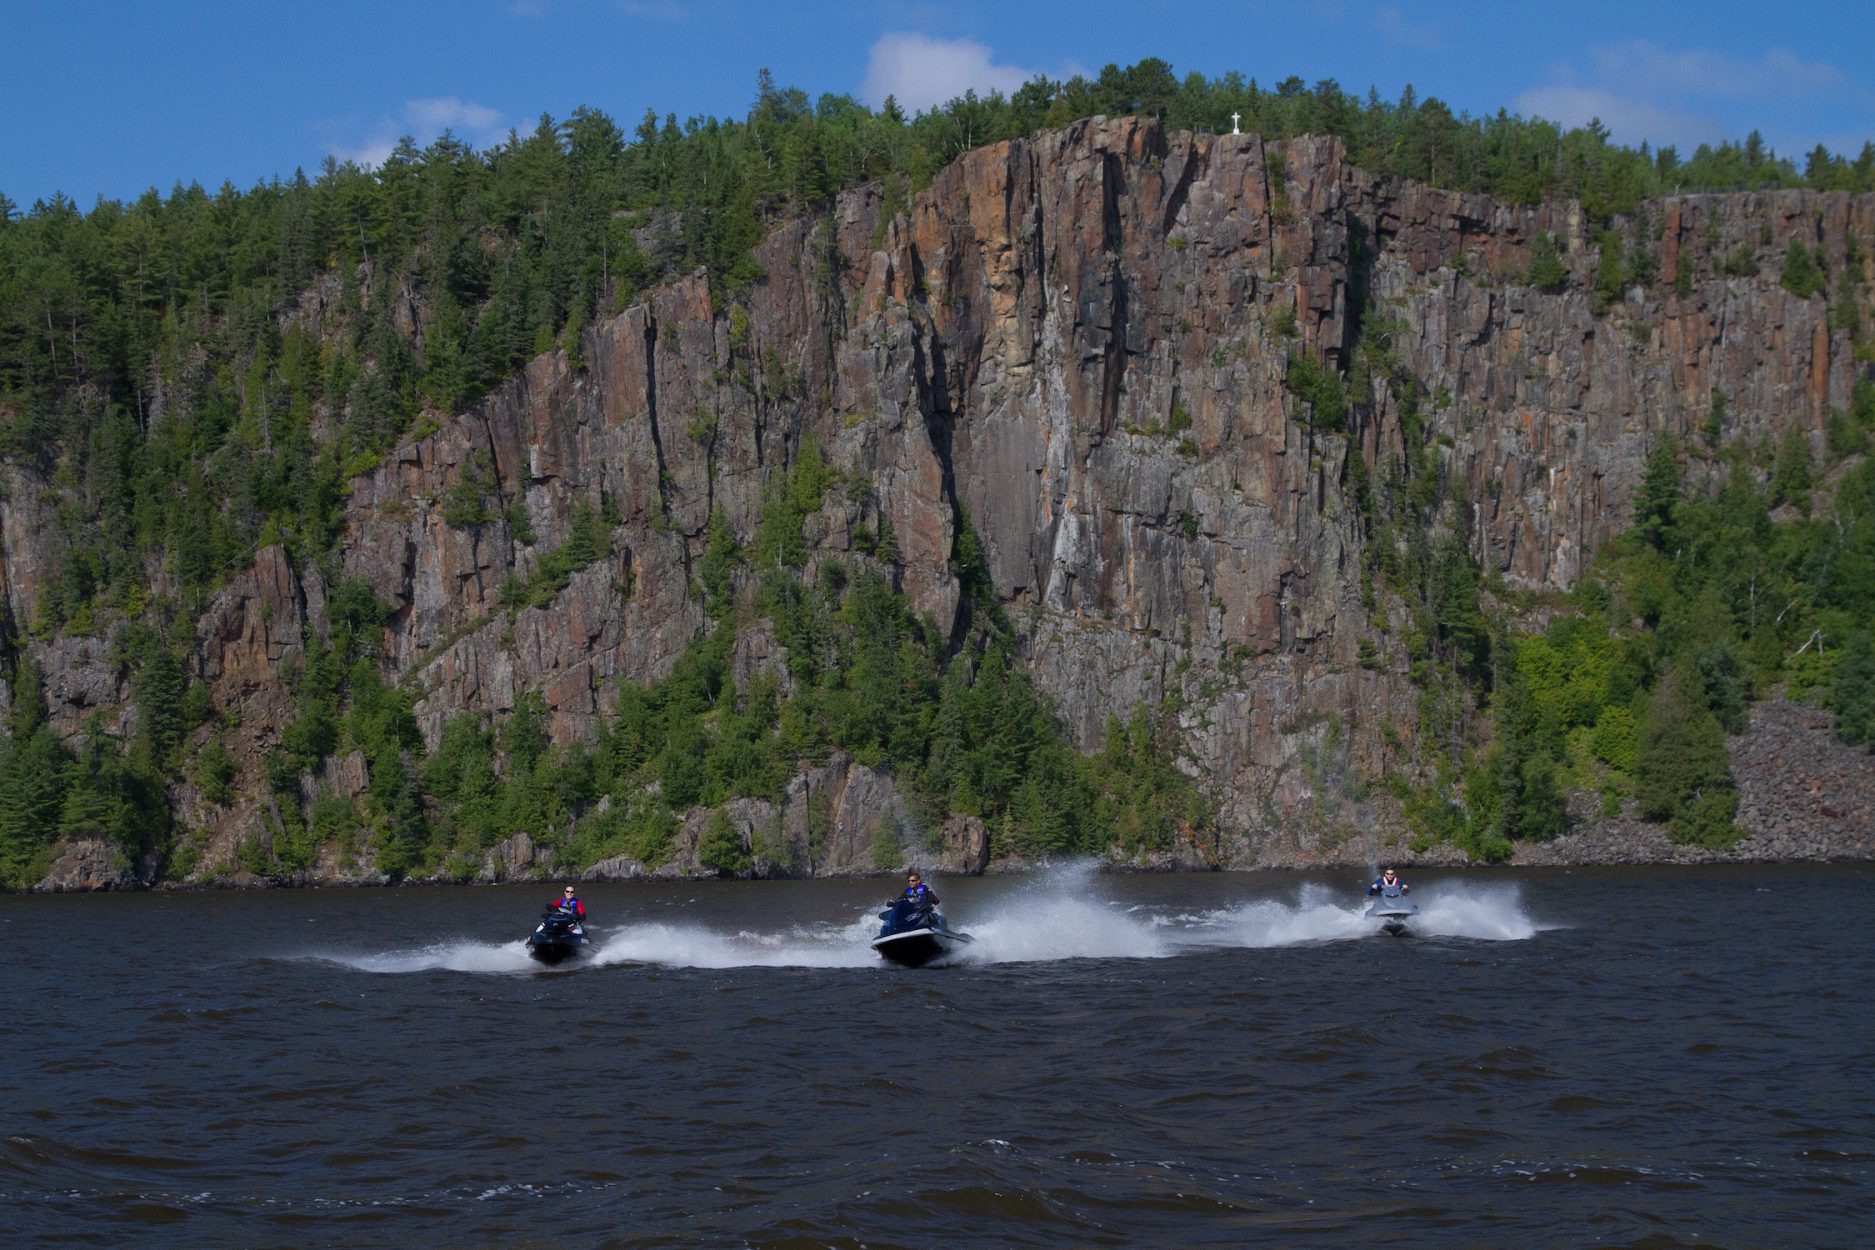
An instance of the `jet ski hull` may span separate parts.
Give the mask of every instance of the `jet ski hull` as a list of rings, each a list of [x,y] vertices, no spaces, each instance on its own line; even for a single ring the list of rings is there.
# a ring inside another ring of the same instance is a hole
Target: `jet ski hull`
[[[547,966],[554,966],[577,955],[589,945],[589,940],[580,923],[575,919],[557,912],[549,912],[526,940],[529,956]]]
[[[1418,906],[1398,894],[1389,893],[1374,902],[1364,914],[1369,918],[1380,920],[1382,930],[1391,935],[1397,936],[1407,931],[1407,922],[1418,914]]]
[[[880,936],[872,940],[872,949],[888,961],[905,967],[920,967],[948,954],[971,941],[969,935],[930,928],[918,928]]]
[[[565,940],[534,941],[531,937],[528,942],[528,952],[531,958],[547,966],[555,966],[579,954],[585,949],[587,942],[583,939],[575,941]]]
[[[950,929],[941,916],[929,907],[903,898],[890,902],[880,916],[883,925],[871,943],[872,949],[889,962],[908,967],[919,967],[942,957],[972,940],[970,935]]]

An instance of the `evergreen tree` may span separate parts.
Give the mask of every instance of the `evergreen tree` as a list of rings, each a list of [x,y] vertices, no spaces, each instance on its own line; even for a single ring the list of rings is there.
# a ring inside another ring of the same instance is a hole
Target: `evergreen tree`
[[[1649,453],[1635,502],[1633,523],[1641,538],[1656,550],[1663,550],[1669,545],[1681,499],[1681,476],[1677,447],[1671,437],[1664,437]]]
[[[23,876],[36,855],[51,845],[58,835],[73,758],[48,727],[42,724],[23,737],[15,736],[0,744],[0,885],[18,888],[32,883]]]
[[[1827,279],[1811,251],[1794,238],[1789,243],[1781,270],[1780,281],[1784,289],[1800,298],[1807,299],[1823,290]]]
[[[726,812],[719,809],[712,814],[699,841],[698,850],[698,862],[726,876],[748,871],[753,864],[740,832]]]
[[[1537,235],[1531,246],[1531,258],[1525,280],[1531,285],[1547,292],[1559,292],[1567,285],[1569,276],[1561,258],[1553,235],[1543,233]]]
[[[1867,632],[1857,631],[1849,636],[1836,663],[1829,694],[1829,706],[1835,711],[1837,734],[1847,743],[1875,746],[1875,645]]]
[[[1707,704],[1698,675],[1677,664],[1659,681],[1642,724],[1637,764],[1636,795],[1641,815],[1649,820],[1668,821],[1673,839],[1709,845],[1729,845],[1739,834],[1730,821],[1736,806],[1736,796],[1722,729]]]
[[[1811,484],[1811,449],[1809,439],[1801,424],[1793,421],[1788,427],[1780,444],[1771,478],[1773,504],[1788,504],[1802,511],[1808,511],[1809,503],[1808,491]]]

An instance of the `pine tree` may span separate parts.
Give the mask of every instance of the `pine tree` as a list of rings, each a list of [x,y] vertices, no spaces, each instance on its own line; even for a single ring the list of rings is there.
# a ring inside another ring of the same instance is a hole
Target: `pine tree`
[[[740,832],[725,810],[719,809],[711,814],[698,845],[698,860],[703,866],[713,869],[722,875],[731,875],[749,870],[752,862]]]
[[[16,887],[31,884],[19,877],[34,856],[57,838],[72,762],[71,755],[47,726],[41,725],[24,738],[15,737],[0,745],[0,883]]]
[[[1636,796],[1641,815],[1649,820],[1670,822],[1670,835],[1676,840],[1716,846],[1729,845],[1740,833],[1730,821],[1736,808],[1736,793],[1730,770],[1723,731],[1708,705],[1701,676],[1677,664],[1663,676],[1652,697],[1642,727],[1636,770]]]
[[[1829,706],[1836,712],[1837,732],[1844,742],[1875,746],[1875,644],[1868,633],[1858,631],[1850,636],[1837,660],[1829,696]]]
[[[1530,262],[1526,277],[1529,284],[1547,292],[1560,292],[1567,284],[1569,276],[1561,258],[1553,235],[1544,233],[1538,235],[1532,244]]]
[[[1793,237],[1788,246],[1781,272],[1781,285],[1790,293],[1802,299],[1807,299],[1822,290],[1826,282],[1826,276],[1818,265],[1812,252]]]
[[[1643,539],[1657,550],[1664,550],[1669,543],[1681,501],[1681,474],[1676,443],[1667,436],[1650,452],[1636,496],[1633,523]]]
[[[1809,507],[1809,488],[1811,484],[1811,449],[1808,435],[1799,423],[1793,422],[1787,429],[1779,447],[1770,482],[1774,504],[1789,504],[1807,513]]]

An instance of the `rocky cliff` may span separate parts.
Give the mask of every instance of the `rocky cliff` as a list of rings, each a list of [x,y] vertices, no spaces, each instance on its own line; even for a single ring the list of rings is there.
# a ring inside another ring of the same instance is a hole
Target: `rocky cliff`
[[[1723,440],[1774,440],[1795,424],[1821,449],[1826,419],[1866,369],[1820,299],[1782,290],[1776,266],[1793,238],[1840,270],[1875,258],[1875,198],[1800,192],[1670,198],[1613,224],[1626,249],[1649,253],[1666,279],[1596,299],[1598,251],[1573,204],[1522,207],[1368,176],[1331,140],[1175,134],[1148,120],[1100,118],[963,156],[889,221],[877,190],[846,194],[825,218],[777,228],[757,251],[767,279],[722,302],[702,275],[667,286],[585,335],[578,360],[549,353],[489,399],[354,479],[337,564],[396,608],[378,647],[384,673],[415,693],[419,725],[432,746],[451,712],[506,713],[538,691],[554,738],[592,734],[623,682],[658,679],[707,624],[697,572],[715,509],[744,542],[755,535],[765,490],[812,439],[846,482],[806,524],[811,550],[865,564],[858,537],[890,525],[897,553],[881,568],[941,630],[957,628],[961,590],[952,556],[961,519],[973,526],[1034,678],[1089,749],[1111,713],[1172,700],[1193,766],[1220,804],[1220,860],[1239,866],[1365,856],[1399,817],[1366,786],[1412,743],[1419,696],[1403,669],[1398,606],[1362,600],[1363,545],[1349,458],[1374,482],[1399,476],[1414,438],[1447,484],[1450,525],[1508,589],[1568,589],[1601,543],[1626,525],[1646,454],[1663,437],[1701,430],[1723,395]],[[289,680],[312,633],[327,629],[326,584],[273,547],[233,577],[198,623],[191,671],[203,681],[240,770],[231,802],[217,807],[179,780],[176,801],[199,843],[198,873],[224,868],[269,824],[260,760],[293,714]],[[121,663],[98,638],[51,636],[30,641],[62,734],[102,711],[121,728],[136,716]],[[1293,355],[1339,370],[1380,324],[1395,365],[1428,400],[1412,413],[1383,385],[1335,430],[1285,385]],[[795,783],[802,811],[736,813],[805,841],[805,801],[818,788],[873,796],[840,819],[813,871],[867,869],[867,833],[895,800],[889,779],[839,760]],[[35,542],[45,485],[14,471],[0,515],[0,575],[16,621],[30,622],[45,558]],[[501,591],[565,539],[582,504],[618,518],[610,556],[577,572],[546,606],[505,607]],[[450,525],[444,500],[471,476],[492,496],[489,523]],[[1524,279],[1539,238],[1553,235],[1569,277],[1542,290]],[[363,764],[333,760],[305,790],[359,791]],[[982,863],[981,827],[948,831],[958,866]],[[775,665],[772,638],[739,643],[739,670]],[[517,542],[513,522],[523,511],[535,542]],[[530,857],[509,847],[490,874]]]

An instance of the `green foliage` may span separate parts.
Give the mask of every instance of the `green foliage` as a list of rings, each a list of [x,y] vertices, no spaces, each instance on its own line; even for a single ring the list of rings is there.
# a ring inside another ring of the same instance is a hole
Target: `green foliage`
[[[1602,706],[1592,728],[1589,744],[1595,757],[1615,772],[1625,774],[1633,772],[1638,762],[1640,738],[1639,720],[1627,705],[1613,703]]]
[[[739,830],[725,811],[718,808],[710,817],[699,841],[698,852],[699,862],[723,875],[732,875],[749,870],[752,866],[752,858]]]
[[[154,765],[169,764],[189,725],[185,705],[187,686],[180,661],[170,649],[152,636],[146,635],[137,647],[138,661],[132,675],[131,693],[139,712],[138,734],[141,748]]]
[[[1598,315],[1606,311],[1609,305],[1619,299],[1626,283],[1627,275],[1621,260],[1619,237],[1612,231],[1604,231],[1597,240],[1598,260],[1596,280],[1591,294],[1591,310]]]
[[[31,884],[44,868],[43,857],[59,834],[59,823],[74,762],[70,752],[42,722],[23,734],[16,729],[14,735],[0,744],[0,884],[17,889]]]
[[[404,141],[374,171],[332,159],[316,172],[239,188],[185,185],[83,210],[63,195],[5,215],[0,246],[0,451],[69,470],[85,503],[64,519],[71,566],[47,595],[58,625],[79,618],[95,592],[116,611],[152,556],[167,566],[184,596],[199,596],[250,556],[257,538],[279,538],[303,559],[330,549],[348,477],[409,435],[420,412],[458,413],[510,378],[533,353],[559,345],[577,370],[582,332],[656,282],[703,267],[720,293],[735,293],[762,276],[750,250],[780,218],[818,213],[840,189],[880,182],[883,222],[959,153],[1095,114],[1150,113],[1175,128],[1209,130],[1234,111],[1268,141],[1309,134],[1338,136],[1351,161],[1383,177],[1408,177],[1518,203],[1574,198],[1597,229],[1657,194],[1800,186],[1865,192],[1875,180],[1874,148],[1852,159],[1816,150],[1801,168],[1769,152],[1759,136],[1679,154],[1618,147],[1598,124],[1572,130],[1503,112],[1473,118],[1407,89],[1396,101],[1290,77],[1270,88],[1236,73],[1176,77],[1166,62],[1154,58],[1060,81],[1038,77],[1011,94],[967,95],[919,115],[762,83],[743,118],[646,116],[629,132],[591,108],[540,121],[479,153],[447,134],[424,149]],[[503,510],[473,470],[461,476],[444,504],[451,525],[485,525]],[[1565,279],[1551,238],[1532,246],[1532,282],[1554,287]],[[1800,245],[1786,256],[1793,288],[1819,290],[1825,275]],[[1290,213],[1281,146],[1267,152],[1274,213]],[[288,316],[304,292],[330,281],[336,296],[317,317]],[[428,313],[420,339],[398,321],[407,289]],[[1648,258],[1639,246],[1620,262],[1624,281],[1649,281]],[[1831,317],[1853,332],[1857,298],[1832,300]],[[1839,281],[1859,281],[1853,257]]]
[[[1721,271],[1725,276],[1737,278],[1753,278],[1759,273],[1759,264],[1756,252],[1749,243],[1741,241],[1721,264]]]
[[[1779,444],[1770,482],[1773,504],[1790,504],[1805,512],[1809,507],[1809,490],[1811,483],[1811,448],[1807,434],[1799,423],[1792,422]]]
[[[650,687],[622,686],[616,716],[603,730],[596,754],[598,787],[619,811],[667,810],[674,815],[697,805],[718,808],[699,852],[719,872],[752,871],[751,849],[719,819],[721,805],[738,796],[774,798],[782,791],[794,761],[820,761],[841,750],[864,764],[890,769],[936,820],[954,811],[986,818],[998,853],[1034,856],[1162,849],[1204,826],[1210,815],[1191,780],[1174,766],[1171,728],[1141,710],[1126,728],[1111,727],[1104,752],[1090,760],[1078,755],[993,628],[973,628],[962,652],[951,656],[944,640],[911,614],[907,599],[878,576],[828,563],[811,586],[785,567],[766,571],[756,600],[787,652],[791,693],[784,699],[773,675],[756,674],[740,691],[729,681],[727,659],[737,631],[728,620],[687,649],[668,679]],[[588,821],[575,844],[596,851],[623,838],[615,820]],[[432,765],[432,790],[446,780]]]
[[[1677,843],[1696,845],[1716,850],[1728,850],[1745,836],[1745,831],[1733,821],[1737,807],[1737,793],[1728,786],[1717,786],[1702,791],[1674,813],[1669,822],[1669,836]]]
[[[532,546],[539,541],[523,496],[518,494],[510,499],[502,515],[515,542],[524,546]]]
[[[1669,437],[1661,440],[1649,454],[1635,501],[1633,523],[1640,538],[1656,550],[1664,549],[1671,538],[1681,498],[1681,472],[1675,442]]]
[[[444,521],[453,527],[468,528],[494,521],[497,515],[488,500],[496,488],[492,464],[487,452],[478,449],[462,467],[442,500]]]
[[[1828,697],[1828,705],[1836,714],[1837,733],[1844,742],[1875,747],[1875,646],[1868,631],[1856,631],[1849,636],[1836,663]]]
[[[218,740],[211,740],[203,746],[196,759],[196,779],[203,796],[209,803],[219,806],[226,803],[231,796],[231,787],[238,770],[235,762]]]
[[[602,511],[583,501],[574,507],[565,541],[542,555],[527,579],[512,578],[502,588],[503,602],[510,606],[546,607],[568,586],[574,573],[608,557],[612,550],[612,526]]]
[[[1648,704],[1642,725],[1638,752],[1636,798],[1643,818],[1668,821],[1673,840],[1717,847],[1729,846],[1738,836],[1730,822],[1737,803],[1722,728],[1703,697],[1703,681],[1687,666],[1674,666],[1660,682]]]
[[[1570,276],[1561,259],[1554,235],[1542,232],[1532,241],[1530,261],[1525,276],[1525,281],[1538,289],[1554,293],[1565,289]]]
[[[705,549],[697,567],[705,595],[705,608],[712,619],[720,619],[730,608],[734,589],[733,578],[741,563],[741,551],[721,504],[712,509],[709,521]]]
[[[655,868],[667,861],[674,848],[679,822],[675,815],[658,806],[638,806],[627,812],[615,807],[602,812],[595,812],[581,820],[566,849],[570,863],[587,864],[618,856]]]
[[[1310,405],[1310,418],[1313,426],[1322,430],[1339,432],[1346,428],[1348,400],[1343,378],[1338,372],[1324,368],[1311,356],[1304,352],[1292,352],[1289,357],[1285,381],[1286,387],[1300,399]]]
[[[127,854],[167,845],[165,786],[209,712],[165,621],[195,621],[212,591],[267,543],[330,578],[350,478],[500,387],[536,352],[560,347],[578,370],[584,331],[659,281],[703,268],[720,296],[762,278],[751,248],[784,216],[820,212],[839,190],[878,180],[888,217],[960,152],[1095,114],[1146,114],[1203,131],[1236,110],[1265,139],[1334,134],[1355,165],[1519,203],[1574,198],[1600,247],[1594,299],[1654,280],[1651,229],[1620,257],[1606,227],[1658,193],[1802,186],[1865,193],[1875,181],[1875,148],[1851,160],[1817,149],[1801,171],[1753,137],[1693,153],[1620,148],[1599,125],[1573,130],[1504,113],[1474,119],[1408,90],[1393,102],[1320,83],[1186,75],[1154,60],[949,103],[917,116],[762,83],[742,119],[646,117],[630,132],[584,107],[477,152],[448,135],[421,150],[406,140],[374,171],[343,162],[243,190],[189,185],[83,211],[65,197],[0,214],[0,452],[58,483],[48,538],[55,553],[23,631],[120,637],[138,725],[127,745],[90,733],[72,749],[51,736],[29,660],[16,660],[15,732],[0,746],[0,872],[16,883],[33,872],[62,828],[108,836]],[[284,815],[255,863],[287,871],[326,833],[371,842],[390,871],[418,870],[521,829],[574,846],[665,853],[672,799],[774,791],[794,759],[844,749],[905,771],[936,809],[981,811],[1001,845],[1040,851],[1160,836],[1128,833],[1016,667],[976,535],[960,514],[954,562],[973,606],[956,639],[934,639],[887,591],[833,571],[806,587],[806,526],[834,475],[810,445],[777,485],[746,553],[715,517],[698,570],[715,631],[680,678],[622,698],[597,750],[497,743],[497,726],[452,722],[425,761],[408,698],[375,671],[382,609],[360,582],[331,585],[327,636],[310,639],[293,678],[296,713],[264,765]],[[1837,482],[1832,515],[1772,528],[1760,494],[1734,491],[1730,509],[1654,494],[1643,537],[1611,553],[1610,595],[1642,625],[1608,616],[1623,650],[1593,721],[1571,711],[1561,745],[1449,777],[1444,799],[1505,812],[1547,794],[1546,766],[1624,768],[1623,698],[1643,698],[1664,663],[1690,663],[1719,718],[1786,670],[1804,637],[1842,637],[1869,622],[1874,502],[1865,473]],[[1475,719],[1499,672],[1469,556],[1437,538],[1449,492],[1420,409],[1424,397],[1369,314],[1346,378],[1298,354],[1288,382],[1319,430],[1343,430],[1383,387],[1398,401],[1402,464],[1343,468],[1369,540],[1370,580],[1398,591],[1414,616],[1405,646],[1453,758],[1485,745]],[[745,561],[788,631],[792,688],[726,689],[712,650],[733,633],[734,589]],[[464,463],[440,504],[449,525],[505,523],[522,547],[536,545],[529,514],[483,450]],[[512,605],[544,605],[611,546],[604,508],[575,515],[567,538],[505,592]],[[326,756],[354,749],[366,758],[369,793],[346,811],[317,796],[302,819],[300,783]],[[1733,621],[1685,653],[1672,623],[1710,582]],[[1837,462],[1866,446],[1875,398],[1865,382],[1828,435]],[[1852,251],[1833,279],[1830,326],[1858,335],[1862,261]],[[1806,508],[1810,481],[1836,481],[1785,444],[1770,497]],[[1817,253],[1793,244],[1785,253],[1784,285],[1807,298],[1831,281]],[[1553,236],[1532,240],[1529,281],[1557,290],[1570,280]],[[233,780],[209,743],[191,765],[210,802]],[[1282,147],[1267,148],[1272,214],[1292,214]],[[768,346],[760,370],[771,401],[803,389]],[[726,300],[731,357],[754,356],[746,310]],[[1756,272],[1754,241],[1737,241],[1725,272]],[[407,290],[427,315],[420,338],[397,316]],[[882,517],[871,549],[891,564],[895,545]],[[1500,835],[1466,817],[1465,835],[1483,849]],[[1293,306],[1270,320],[1278,335],[1298,334]],[[1127,757],[1169,759],[1170,737]],[[152,603],[150,570],[158,570],[169,601]],[[1716,391],[1711,445],[1724,430]]]
[[[1784,289],[1799,298],[1808,299],[1813,295],[1822,293],[1827,283],[1827,274],[1814,253],[1793,237],[1787,248],[1780,275],[1780,283]]]
[[[810,440],[803,445],[788,472],[772,484],[766,497],[753,551],[756,567],[799,567],[806,562],[807,552],[804,525],[806,518],[819,510],[826,490],[835,480],[835,473],[823,458],[817,445]]]
[[[1421,740],[1440,769],[1435,779],[1407,789],[1406,815],[1420,841],[1448,840],[1476,857],[1507,852],[1516,840],[1547,836],[1559,827],[1568,790],[1601,789],[1607,806],[1632,793],[1643,816],[1664,822],[1676,840],[1723,849],[1743,835],[1733,821],[1737,798],[1726,757],[1725,734],[1743,731],[1756,693],[1782,682],[1794,698],[1820,686],[1845,741],[1866,742],[1875,713],[1866,621],[1875,620],[1875,465],[1855,462],[1837,471],[1827,514],[1773,522],[1772,501],[1807,484],[1809,443],[1800,422],[1781,471],[1762,484],[1742,457],[1719,488],[1695,495],[1684,488],[1676,448],[1664,441],[1650,457],[1635,498],[1635,525],[1605,549],[1579,582],[1572,610],[1552,615],[1541,635],[1498,635],[1480,650],[1476,587],[1461,545],[1432,543],[1398,508],[1399,485],[1375,492],[1376,544],[1399,531],[1403,548],[1374,563],[1413,615],[1405,641],[1421,691]],[[1875,394],[1864,389],[1844,421],[1875,423]],[[1490,702],[1489,735],[1481,733],[1466,709]]]
[[[1177,765],[1179,747],[1174,717],[1138,705],[1125,722],[1109,717],[1101,751],[1096,754],[1086,776],[1094,797],[1094,824],[1111,843],[1131,852],[1165,850],[1188,840],[1211,822],[1211,813],[1188,776]]]
[[[1727,406],[1726,398],[1723,391],[1715,387],[1711,393],[1707,418],[1702,427],[1702,435],[1708,449],[1715,450],[1720,446],[1723,438]]]
[[[1514,845],[1498,828],[1497,785],[1489,767],[1479,763],[1459,775],[1443,769],[1431,784],[1408,791],[1402,810],[1419,846],[1443,841],[1460,847],[1471,859],[1485,863],[1503,862],[1514,853]]]

